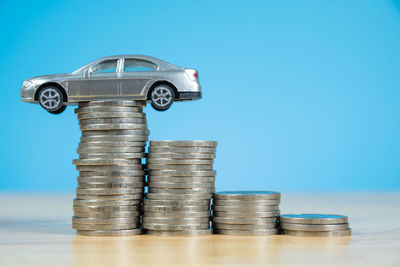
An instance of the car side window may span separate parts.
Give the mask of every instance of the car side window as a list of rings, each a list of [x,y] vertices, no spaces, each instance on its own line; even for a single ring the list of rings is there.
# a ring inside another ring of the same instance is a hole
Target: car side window
[[[92,72],[95,73],[115,73],[117,69],[117,65],[118,61],[117,59],[112,59],[114,60],[106,60],[99,63],[93,67],[92,68]]]
[[[125,59],[124,70],[124,72],[130,72],[149,71],[153,71],[157,70],[158,66],[155,64],[151,62],[143,60],[137,59]]]

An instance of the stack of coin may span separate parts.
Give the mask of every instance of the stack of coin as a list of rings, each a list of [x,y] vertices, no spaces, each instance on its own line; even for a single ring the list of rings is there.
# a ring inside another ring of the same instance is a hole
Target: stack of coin
[[[149,172],[148,179],[148,192],[145,196],[143,208],[144,212],[143,221],[143,228],[147,229],[147,233],[155,235],[177,236],[178,235],[207,235],[212,233],[210,226],[210,202],[215,189],[215,173],[213,166],[217,143],[216,141],[151,141],[147,161],[147,167]]]
[[[347,216],[340,215],[322,214],[287,214],[280,216],[280,226],[282,230],[283,234],[297,236],[319,237],[336,236],[347,236],[351,235],[351,228],[349,228],[348,220]]]
[[[214,233],[232,235],[268,235],[279,234],[277,219],[280,213],[279,209],[280,197],[280,193],[272,191],[227,191],[215,193],[212,207],[213,211],[212,226],[214,230]]]
[[[145,157],[145,148],[149,133],[145,115],[142,110],[145,102],[122,100],[101,100],[81,103],[75,111],[79,120],[80,128],[82,132],[81,141],[78,148],[79,159],[73,161],[79,173],[77,189],[73,207],[75,216],[72,218],[73,228],[77,229],[77,233],[82,235],[105,236],[132,235],[141,233],[140,224],[141,206],[143,195],[145,176],[144,166],[141,159]]]

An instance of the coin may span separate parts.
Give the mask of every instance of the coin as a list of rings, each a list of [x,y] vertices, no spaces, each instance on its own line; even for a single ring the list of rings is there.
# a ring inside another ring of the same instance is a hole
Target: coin
[[[148,193],[159,193],[178,194],[198,194],[196,193],[205,194],[212,193],[216,190],[215,189],[214,187],[210,188],[200,188],[182,189],[171,189],[157,188],[149,187]]]
[[[79,235],[90,236],[107,237],[116,236],[124,236],[139,235],[143,233],[143,230],[139,228],[139,229],[118,230],[105,230],[101,231],[95,230],[77,230],[77,234]]]
[[[142,112],[142,108],[140,107],[132,107],[112,106],[94,106],[92,107],[80,107],[75,109],[75,114],[89,113],[100,112],[136,112],[140,113]]]
[[[213,208],[213,210],[218,212],[222,211],[231,212],[266,212],[270,211],[279,210],[279,205],[261,206],[222,206],[214,205]]]
[[[81,122],[80,127],[81,131],[89,131],[108,130],[136,130],[147,129],[147,125],[143,124],[139,124],[133,123],[130,124],[126,123],[119,123],[99,124],[89,124],[87,125]]]
[[[160,152],[152,152],[148,154],[148,158],[160,158],[179,159],[213,159],[215,158],[215,154],[201,153],[174,153],[164,152],[166,153]]]
[[[200,230],[174,230],[170,231],[158,230],[146,230],[147,234],[151,235],[160,236],[203,236],[212,234],[212,230],[210,229],[204,229]]]
[[[147,217],[166,218],[209,218],[211,215],[211,211],[191,212],[176,212],[178,211],[170,212],[158,212],[148,211],[144,211],[144,216]]]
[[[134,112],[103,112],[85,113],[81,113],[77,114],[78,120],[81,120],[95,118],[146,118],[146,116],[144,113],[140,112],[132,111]]]
[[[162,141],[152,141],[150,142],[150,146],[156,147],[157,146],[181,146],[185,147],[188,146],[215,147],[217,146],[217,141],[213,141],[193,140],[186,140],[180,141],[168,140],[164,140]]]
[[[140,210],[140,201],[138,204],[129,206],[118,205],[116,206],[102,206],[74,205],[73,207],[73,211],[80,212],[101,212],[108,213],[119,212],[138,211]]]
[[[171,224],[175,225],[184,224],[184,225],[189,224],[200,224],[209,223],[209,219],[208,217],[202,218],[188,218],[190,217],[182,218],[176,218],[168,217],[170,218],[164,217],[154,217],[144,216],[143,219],[143,223],[163,224]]]
[[[197,176],[195,177],[202,176],[207,176],[207,177],[216,175],[216,171],[212,170],[195,170],[191,171],[175,170],[149,170],[149,174],[152,176],[177,176],[192,177]]]
[[[142,157],[143,159],[143,154],[137,153],[79,153],[79,158],[82,159],[133,159],[140,160]]]
[[[271,191],[222,191],[224,192],[219,192],[215,193],[214,197],[217,199],[236,200],[259,200],[276,199],[280,199],[280,194],[279,192]]]
[[[145,180],[143,176],[131,177],[82,177],[78,176],[78,184],[81,183],[109,183],[113,184],[126,183],[140,183],[144,184],[144,180]]]
[[[142,177],[145,175],[145,171],[143,170],[132,170],[128,171],[80,171],[80,177],[100,177],[111,178],[130,177],[138,177],[138,176]]]
[[[278,229],[274,229],[254,230],[232,230],[218,229],[214,229],[214,233],[219,234],[229,235],[246,236],[253,236],[270,235],[274,235],[279,234],[279,230]]]
[[[108,131],[103,130],[83,131],[82,133],[82,137],[90,137],[99,136],[103,137],[112,136],[138,136],[140,135],[145,136],[149,135],[150,132],[147,130],[132,130],[126,129],[128,130],[106,130]]]
[[[212,225],[214,229],[218,229],[235,230],[261,230],[272,229],[276,229],[278,228],[278,224],[275,222],[271,222],[273,223],[257,224],[233,224],[217,223],[213,223]]]
[[[177,189],[203,188],[214,188],[215,185],[214,182],[208,183],[178,183],[158,182],[149,182],[148,186],[154,188],[172,188]]]
[[[335,224],[348,223],[348,217],[346,216],[341,215],[323,214],[286,214],[280,216],[280,221],[286,223],[291,223],[312,224]]]
[[[279,199],[256,200],[251,201],[243,200],[230,200],[218,199],[214,199],[214,205],[217,206],[262,206],[279,205],[280,201]]]
[[[81,194],[77,193],[76,196],[77,199],[88,200],[107,200],[114,201],[119,200],[117,201],[126,200],[139,200],[143,198],[143,193],[127,194],[129,195],[123,194],[115,195],[117,194],[111,195],[99,195],[95,194],[93,195],[85,194]]]
[[[137,217],[125,218],[110,218],[106,219],[92,218],[88,218],[72,217],[72,223],[81,224],[97,224],[101,225],[108,224],[130,224],[135,223],[139,221],[139,218]]]
[[[95,230],[99,231],[114,230],[121,230],[134,229],[139,227],[140,225],[140,223],[138,222],[137,223],[119,224],[84,224],[72,223],[72,228],[79,230]]]
[[[145,197],[150,199],[169,200],[191,200],[210,199],[212,198],[212,194],[198,194],[200,193],[192,194],[179,194],[159,193],[147,193],[146,192]]]
[[[148,140],[148,136],[146,135],[117,135],[119,136],[113,135],[109,135],[111,136],[95,136],[81,137],[81,142],[103,142],[101,141],[108,142],[129,142],[144,141],[144,142]]]
[[[133,171],[142,170],[143,168],[144,167],[140,164],[131,164],[127,165],[115,165],[101,166],[97,166],[77,165],[76,168],[79,171],[95,172],[108,171]],[[83,175],[81,174],[80,174],[81,176]]]
[[[286,230],[301,231],[332,231],[345,230],[349,228],[349,224],[348,223],[338,224],[303,224],[287,223],[281,222],[281,228]]]
[[[179,206],[181,207],[173,206],[156,206],[144,205],[143,208],[144,212],[148,211],[157,212],[164,212],[168,213],[173,212],[195,212],[208,211],[210,210],[210,206],[208,205],[188,206]]]
[[[128,123],[147,124],[146,119],[142,118],[98,118],[94,119],[88,119],[80,120],[80,124],[98,124],[117,123]]]
[[[148,158],[147,161],[148,164],[168,164],[181,165],[182,164],[198,165],[200,164],[207,165],[213,164],[213,160],[201,159],[178,159],[158,158]]]
[[[103,142],[96,141],[94,142],[80,142],[79,144],[79,148],[92,147],[141,147],[146,146],[146,142]]]
[[[76,191],[77,194],[96,195],[110,195],[129,194],[134,194],[141,193],[143,192],[143,188],[120,189],[91,189],[77,188]]]
[[[110,100],[93,100],[86,102],[79,102],[79,107],[82,108],[80,107],[100,106],[123,106],[136,107],[141,108],[141,107],[146,105],[146,103],[145,101],[129,100],[124,100],[120,99],[116,100],[112,99],[113,100],[109,99]]]
[[[144,221],[143,226],[144,229],[153,230],[196,230],[209,229],[210,226],[209,223],[193,224],[169,224],[149,223],[145,223]]]
[[[136,205],[140,204],[140,200],[103,200],[91,199],[93,200],[87,199],[74,199],[73,202],[74,207],[78,206],[82,207],[86,207],[88,206],[93,207],[98,207],[100,208],[105,207],[109,207],[116,208],[119,206],[127,206]]]
[[[208,164],[198,165],[182,165],[164,164],[166,165],[160,164],[147,164],[147,168],[150,170],[180,170],[184,171],[201,170],[212,170],[213,166],[212,164],[206,165]]]
[[[210,200],[208,199],[186,200],[168,200],[161,198],[160,200],[154,199],[144,199],[144,202],[145,206],[171,206],[176,207],[195,206],[199,206],[206,205],[210,206]]]
[[[296,236],[311,237],[324,237],[343,236],[349,236],[353,233],[352,232],[351,228],[350,228],[346,230],[332,231],[320,231],[322,232],[314,231],[297,231],[287,230],[283,230],[283,234],[288,235]]]
[[[99,188],[109,188],[114,189],[125,188],[129,189],[130,188],[138,188],[138,187],[142,188],[144,185],[144,183],[143,182],[139,183],[86,183],[78,182],[79,188],[89,188],[87,189],[94,188],[92,189]]]
[[[77,160],[73,160],[73,164],[76,165],[84,165],[88,166],[105,165],[133,165],[140,164],[140,160],[131,159],[133,160],[125,159],[75,159]]]
[[[140,216],[140,212],[139,211],[121,212],[84,212],[74,211],[74,215],[75,217],[84,218],[97,218],[102,219],[121,218],[132,218],[136,216]]]
[[[214,216],[212,219],[213,223],[217,223],[234,224],[264,224],[274,222],[276,222],[276,217],[265,217],[261,218],[251,217],[218,217]]]
[[[245,212],[234,212],[216,211],[214,209],[214,213],[213,211],[214,216],[223,217],[235,218],[240,217],[253,218],[272,217],[279,216],[280,212],[279,210],[267,211],[259,211],[249,212],[251,211]]]
[[[149,148],[149,152],[153,153],[153,152],[157,153],[162,152],[181,153],[207,153],[212,154],[216,153],[216,149],[215,148],[207,147],[154,147],[150,146]]]
[[[211,176],[210,177],[204,176],[197,177],[173,176],[156,176],[150,175],[152,176],[148,176],[148,178],[149,182],[154,183],[172,183],[176,184],[180,183],[187,184],[214,184],[215,182],[215,177]]]
[[[88,147],[86,148],[79,148],[77,149],[77,153],[88,153],[86,154],[95,153],[136,153],[138,158],[146,156],[143,154],[144,150],[144,147]]]

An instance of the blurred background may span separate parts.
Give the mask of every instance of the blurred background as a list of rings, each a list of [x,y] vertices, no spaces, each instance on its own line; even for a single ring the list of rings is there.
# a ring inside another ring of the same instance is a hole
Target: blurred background
[[[149,105],[146,109],[152,140],[178,139],[206,139],[219,141],[215,167],[217,171],[217,190],[240,189],[263,189],[290,192],[319,192],[400,191],[400,1],[395,0],[232,1],[31,1],[0,0],[0,20],[1,142],[1,175],[0,192],[75,192],[77,173],[73,164],[80,136],[77,119],[71,106],[63,114],[56,116],[45,111],[37,104],[21,103],[19,92],[23,80],[34,76],[70,72],[99,57],[118,54],[145,54],[154,56],[176,65],[198,69],[203,90],[203,99],[191,102],[176,103],[166,112],[156,112]]]

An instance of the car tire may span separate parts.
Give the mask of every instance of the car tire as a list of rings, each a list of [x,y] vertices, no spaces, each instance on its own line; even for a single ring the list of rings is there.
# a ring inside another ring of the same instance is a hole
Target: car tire
[[[163,84],[161,84],[156,86],[150,91],[149,95],[149,99],[153,108],[159,111],[164,111],[170,108],[175,99],[175,94],[174,90],[171,86]]]
[[[63,96],[62,91],[58,88],[54,86],[46,86],[41,89],[38,95],[38,99],[39,103],[44,109],[53,114],[58,114],[64,111],[65,109],[65,105],[63,105]]]

